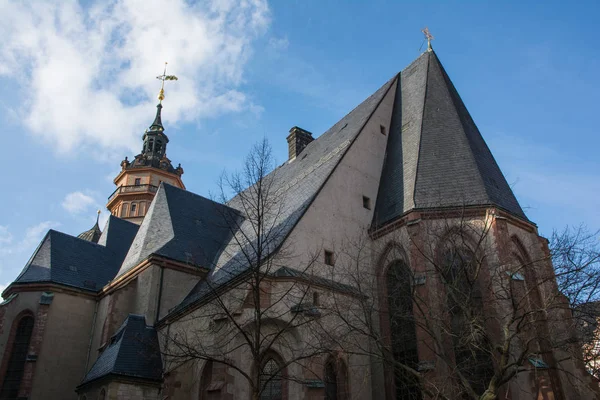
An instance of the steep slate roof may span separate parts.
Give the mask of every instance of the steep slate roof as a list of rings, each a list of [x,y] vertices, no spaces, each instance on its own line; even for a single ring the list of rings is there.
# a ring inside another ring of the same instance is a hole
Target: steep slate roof
[[[282,196],[279,200],[283,208],[278,212],[276,221],[266,221],[266,225],[275,227],[271,230],[271,240],[267,247],[268,252],[276,250],[304,213],[351,144],[373,113],[395,81],[395,76],[317,139],[313,141],[291,162],[286,162],[274,170],[266,179],[273,179],[274,187],[270,190]],[[237,276],[247,268],[248,261],[233,238],[222,250],[216,261],[212,272],[208,277],[208,282],[200,281],[173,312],[177,312],[188,305],[195,302],[211,292],[210,288],[225,284]],[[256,237],[249,221],[244,221],[239,228],[251,246]],[[229,207],[243,211],[240,196],[236,196],[228,203]]]
[[[107,346],[100,355],[79,386],[80,387],[100,378],[111,375],[161,382],[162,378],[162,363],[157,332],[153,327],[146,325],[144,316],[130,314],[119,329],[111,338]]]
[[[392,120],[373,221],[374,226],[380,226],[398,217],[412,209],[441,208],[480,205],[495,205],[521,218],[526,217],[475,124],[435,53],[431,51],[423,54],[401,72],[396,91]]]
[[[224,243],[230,239],[232,225],[226,222],[228,218],[241,218],[239,213],[235,210],[185,190],[176,187],[162,182],[119,271],[118,275],[125,273],[153,254],[159,255],[192,265],[210,268]]]
[[[120,264],[123,261],[139,229],[139,225],[117,217],[112,215],[110,215],[107,221],[103,232],[98,241],[98,244],[105,246],[114,252]]]
[[[56,231],[50,230],[46,235],[21,273],[12,284],[40,283],[48,282],[66,285],[89,291],[97,291],[113,279],[119,268],[125,255],[124,249],[129,248],[138,226],[111,216],[107,224],[98,244]]]

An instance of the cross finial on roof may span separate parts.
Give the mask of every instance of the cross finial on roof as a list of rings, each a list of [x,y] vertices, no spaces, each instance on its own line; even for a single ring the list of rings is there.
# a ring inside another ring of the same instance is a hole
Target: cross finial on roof
[[[166,75],[167,64],[169,63],[165,62],[165,65],[164,70],[162,75],[158,76],[157,75],[157,79],[162,81],[161,86],[158,97],[160,103],[162,103],[162,99],[163,101],[165,97],[164,94],[164,82],[168,80],[178,80],[178,78],[174,75]]]
[[[428,47],[427,51],[432,51],[431,41],[434,40],[434,37],[430,32],[428,28],[429,27],[425,27],[422,31],[426,38],[428,43]]]

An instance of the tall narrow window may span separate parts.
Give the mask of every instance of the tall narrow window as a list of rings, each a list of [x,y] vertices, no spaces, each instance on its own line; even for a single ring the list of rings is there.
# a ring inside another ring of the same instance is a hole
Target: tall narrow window
[[[260,397],[261,400],[283,400],[283,390],[281,373],[279,364],[272,358],[268,358],[261,369],[260,382],[260,387],[263,389]]]
[[[338,400],[338,394],[337,387],[338,383],[337,380],[337,376],[335,368],[333,361],[329,361],[326,365],[325,370],[325,400]]]
[[[17,398],[25,367],[25,364],[34,324],[34,318],[30,316],[25,316],[19,320],[15,335],[14,341],[6,373],[0,394],[0,399],[10,399]]]
[[[445,253],[444,278],[446,282],[447,305],[450,315],[450,333],[452,338],[455,362],[458,370],[476,393],[483,393],[494,373],[489,344],[485,335],[485,326],[482,293],[480,288],[478,275],[479,269],[474,255],[466,249],[450,249]],[[466,394],[462,397],[469,398]]]
[[[99,400],[106,400],[106,390],[104,389],[102,389],[99,394],[98,399]]]
[[[130,216],[135,216],[136,214],[137,204],[135,203],[131,203],[130,214]]]
[[[333,266],[334,264],[334,255],[332,251],[325,250],[324,253],[324,261],[326,265],[330,265]]]
[[[205,364],[201,379],[200,388],[200,400],[209,399],[208,391],[210,387],[212,382],[213,368],[213,361],[209,360]]]
[[[135,183],[133,183],[137,186],[141,185],[141,178],[135,178]]]
[[[363,207],[366,209],[370,210],[371,208],[371,201],[369,197],[363,196]]]
[[[345,364],[342,360],[332,357],[326,362],[324,373],[325,395],[325,400],[347,400],[347,370]]]
[[[407,265],[403,262],[398,261],[393,263],[389,268],[386,276],[387,284],[387,295],[392,351],[393,356],[396,363],[405,365],[417,371],[419,361],[417,347],[416,327],[413,315],[413,301],[411,281],[411,275]],[[394,371],[394,378],[397,400],[418,400],[422,399],[421,389],[416,378],[402,368],[396,367]]]

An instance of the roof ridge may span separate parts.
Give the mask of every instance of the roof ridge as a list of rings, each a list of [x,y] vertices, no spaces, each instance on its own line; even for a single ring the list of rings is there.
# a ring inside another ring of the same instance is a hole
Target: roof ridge
[[[419,130],[419,139],[417,153],[417,160],[415,170],[415,175],[412,192],[413,207],[418,207],[416,203],[417,185],[419,178],[419,160],[421,155],[422,141],[423,135],[422,135],[425,116],[426,103],[428,88],[428,79],[430,71],[430,66],[431,56],[428,55],[434,51],[422,53],[427,55],[427,60],[426,71],[424,79],[425,83],[425,87],[423,92],[423,96],[421,108],[421,118]]]

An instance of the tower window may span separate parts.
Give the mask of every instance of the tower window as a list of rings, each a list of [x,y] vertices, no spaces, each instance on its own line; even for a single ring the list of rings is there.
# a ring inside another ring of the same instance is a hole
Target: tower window
[[[131,203],[130,216],[134,216],[137,208],[137,204],[135,203]]]
[[[334,264],[334,255],[332,251],[326,250],[324,252],[324,261],[326,265],[330,265],[333,266]]]
[[[384,125],[380,125],[380,133],[384,135],[386,135],[386,129]]]
[[[363,207],[366,209],[370,210],[371,208],[371,201],[369,197],[363,196]]]
[[[137,186],[141,185],[141,178],[135,178],[135,185]]]

